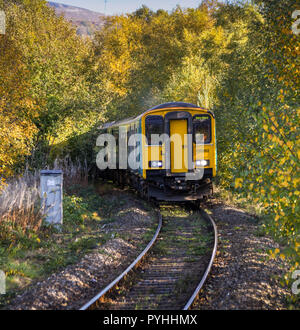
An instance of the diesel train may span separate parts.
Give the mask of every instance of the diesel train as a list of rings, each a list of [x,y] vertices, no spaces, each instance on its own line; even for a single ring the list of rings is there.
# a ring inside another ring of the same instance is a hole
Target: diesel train
[[[141,196],[159,201],[199,201],[207,198],[213,194],[213,179],[216,175],[217,165],[217,154],[215,120],[213,112],[193,104],[178,102],[172,102],[155,106],[136,117],[116,122],[107,123],[100,127],[100,134],[109,134],[114,136],[116,143],[106,157],[106,161],[111,152],[115,153],[115,167],[100,169],[100,176],[114,181],[122,185],[131,185]],[[134,159],[138,166],[130,166],[130,160]],[[139,138],[132,139],[133,135]],[[124,152],[125,154],[125,163],[124,167]]]

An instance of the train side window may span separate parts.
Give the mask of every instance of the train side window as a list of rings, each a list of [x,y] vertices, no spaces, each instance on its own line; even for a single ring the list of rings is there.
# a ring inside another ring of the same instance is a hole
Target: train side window
[[[164,121],[162,116],[154,115],[150,115],[152,116],[147,116],[145,121],[146,131],[146,136],[148,143],[148,145],[153,145],[152,142],[151,136],[154,134],[158,134],[159,135],[163,134],[164,130]]]
[[[193,142],[196,143],[196,134],[203,134],[204,136],[204,143],[206,144],[211,143],[212,138],[211,137],[211,117],[208,115],[197,115],[193,117]]]

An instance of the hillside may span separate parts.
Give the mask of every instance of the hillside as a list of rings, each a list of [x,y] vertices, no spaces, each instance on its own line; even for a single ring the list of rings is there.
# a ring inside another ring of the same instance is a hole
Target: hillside
[[[86,9],[68,5],[57,3],[52,2],[48,2],[49,5],[54,8],[58,15],[64,15],[66,19],[70,21],[77,26],[77,30],[79,35],[83,35],[84,36],[88,35],[92,35],[95,31],[101,29],[103,25],[105,16],[104,14],[96,12]]]

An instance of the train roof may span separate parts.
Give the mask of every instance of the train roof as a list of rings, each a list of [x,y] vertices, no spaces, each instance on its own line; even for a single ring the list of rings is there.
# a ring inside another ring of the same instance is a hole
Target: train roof
[[[170,102],[166,103],[163,103],[145,111],[138,116],[137,117],[133,117],[127,118],[123,120],[107,123],[101,126],[100,129],[103,129],[121,125],[122,124],[128,124],[134,121],[135,120],[139,119],[147,113],[153,110],[163,109],[172,108],[193,108],[198,109],[205,110],[212,114],[213,116],[213,113],[207,109],[203,108],[191,103],[179,102]]]
[[[171,108],[195,108],[204,109],[194,104],[182,102],[170,102],[162,104],[161,104],[150,109],[145,112],[152,110],[160,109]]]

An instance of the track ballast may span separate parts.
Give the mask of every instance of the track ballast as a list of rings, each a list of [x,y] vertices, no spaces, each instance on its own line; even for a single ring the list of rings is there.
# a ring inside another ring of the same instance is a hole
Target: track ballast
[[[164,310],[168,309],[179,310],[189,308],[199,292],[209,272],[216,252],[217,242],[216,226],[210,216],[202,210],[194,211],[174,205],[161,206],[161,212],[163,220],[163,225],[161,230],[161,215],[159,215],[159,223],[155,234],[149,244],[134,262],[108,286],[81,308],[81,310],[89,309],[130,310],[143,309],[141,310],[151,309]]]

